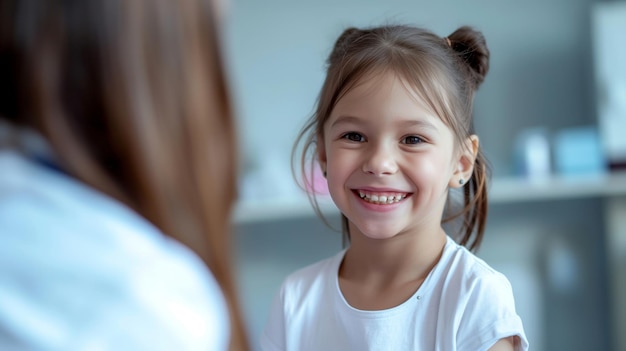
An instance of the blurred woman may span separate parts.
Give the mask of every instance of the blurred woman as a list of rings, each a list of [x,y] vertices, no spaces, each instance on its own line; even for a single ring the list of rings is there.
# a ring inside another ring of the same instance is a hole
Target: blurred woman
[[[248,349],[236,296],[229,249],[230,214],[235,196],[236,157],[233,120],[222,69],[213,5],[209,0],[68,0],[64,1],[0,0],[0,350],[225,350]]]

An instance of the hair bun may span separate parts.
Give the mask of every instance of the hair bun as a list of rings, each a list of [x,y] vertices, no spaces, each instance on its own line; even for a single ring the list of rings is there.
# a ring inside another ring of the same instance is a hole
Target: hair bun
[[[462,26],[448,36],[450,46],[454,51],[458,53],[460,58],[469,68],[469,73],[476,88],[483,82],[489,68],[489,61],[490,53],[487,47],[485,38],[482,33],[468,26]]]
[[[359,29],[354,27],[346,28],[343,33],[339,36],[335,43],[333,51],[328,59],[328,63],[334,62],[344,56],[345,51],[347,46],[357,37],[361,35],[363,31]]]

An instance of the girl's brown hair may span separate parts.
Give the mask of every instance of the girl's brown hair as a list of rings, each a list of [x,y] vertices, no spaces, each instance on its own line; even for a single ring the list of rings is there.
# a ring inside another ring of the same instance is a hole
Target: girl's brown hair
[[[391,71],[405,79],[420,97],[454,132],[458,145],[465,147],[467,138],[475,133],[472,116],[474,94],[484,79],[489,67],[489,53],[483,34],[469,27],[461,27],[444,39],[424,29],[400,25],[391,25],[365,29],[349,28],[341,34],[327,60],[327,74],[319,96],[316,110],[298,136],[294,151],[303,142],[300,169],[307,183],[311,180],[317,156],[317,140],[324,140],[324,125],[338,101],[362,79],[373,73]],[[443,222],[462,216],[463,221],[457,241],[475,251],[480,245],[484,231],[488,207],[486,186],[490,171],[483,153],[479,147],[471,179],[463,187],[463,207],[461,211],[445,218]],[[342,216],[344,239],[349,239],[347,218]],[[317,213],[321,215],[315,196],[311,195],[311,200]]]
[[[72,1],[2,0],[0,4],[0,117],[13,123],[34,129],[44,136],[54,151],[61,168],[81,181],[129,206],[170,236],[194,250],[212,271],[224,291],[230,311],[231,329],[231,350],[248,349],[240,310],[238,306],[230,252],[230,213],[236,194],[236,155],[233,119],[219,51],[213,4],[207,0],[76,0]]]

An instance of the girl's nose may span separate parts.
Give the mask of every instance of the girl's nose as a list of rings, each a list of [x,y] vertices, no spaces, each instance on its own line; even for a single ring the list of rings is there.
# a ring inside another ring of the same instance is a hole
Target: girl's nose
[[[381,145],[372,147],[365,159],[362,168],[363,172],[377,176],[386,175],[390,175],[396,173],[398,169],[398,164],[397,164],[394,152],[388,147]]]

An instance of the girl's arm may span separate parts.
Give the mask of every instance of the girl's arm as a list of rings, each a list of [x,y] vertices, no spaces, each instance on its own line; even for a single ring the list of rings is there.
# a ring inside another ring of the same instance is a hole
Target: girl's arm
[[[513,351],[515,350],[516,338],[515,336],[509,336],[511,337],[503,338],[501,339],[492,346],[488,351]]]

